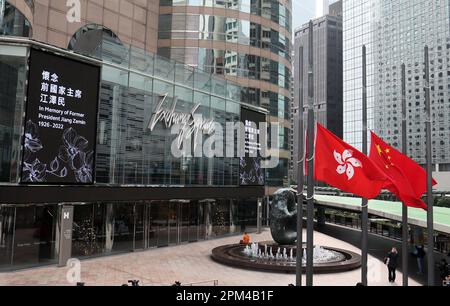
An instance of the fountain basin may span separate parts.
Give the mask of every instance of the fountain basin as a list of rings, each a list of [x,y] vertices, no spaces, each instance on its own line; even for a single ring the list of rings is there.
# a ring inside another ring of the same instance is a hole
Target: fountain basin
[[[238,244],[228,245],[221,246],[213,249],[211,257],[216,262],[230,266],[244,269],[283,273],[296,273],[296,262],[295,257],[297,252],[295,246],[282,246],[278,245],[273,242],[262,242],[258,244],[262,253],[266,248],[274,250],[278,250],[279,247],[282,250],[286,249],[285,253],[290,254],[292,249],[293,258],[288,258],[272,259],[260,257],[253,257],[246,254],[246,246]],[[361,267],[361,255],[350,251],[329,247],[321,247],[326,251],[336,255],[326,262],[315,262],[313,270],[315,274],[335,273],[348,271],[357,269]],[[304,272],[306,271],[305,262],[302,267]]]

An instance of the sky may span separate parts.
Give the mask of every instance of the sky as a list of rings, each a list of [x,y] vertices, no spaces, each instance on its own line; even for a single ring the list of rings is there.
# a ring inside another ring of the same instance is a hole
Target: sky
[[[315,16],[315,0],[292,0],[293,12],[292,11],[293,25],[293,30],[294,30],[299,27],[306,23]]]
[[[292,0],[293,12],[292,11],[293,19],[293,30],[294,30],[299,27],[306,23],[311,19],[315,18],[315,6],[316,0]],[[330,0],[329,2],[330,4],[336,2],[336,0]]]

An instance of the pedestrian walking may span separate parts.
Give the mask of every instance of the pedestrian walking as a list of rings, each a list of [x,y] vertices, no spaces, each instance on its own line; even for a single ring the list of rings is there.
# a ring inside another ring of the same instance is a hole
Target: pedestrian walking
[[[394,246],[385,258],[384,261],[388,268],[388,278],[390,283],[394,283],[396,279],[396,271],[398,264],[398,257],[399,257],[397,249]]]
[[[417,262],[418,272],[416,272],[420,275],[422,275],[424,272],[424,259],[426,255],[423,245],[416,245],[416,249],[414,254],[416,258]]]

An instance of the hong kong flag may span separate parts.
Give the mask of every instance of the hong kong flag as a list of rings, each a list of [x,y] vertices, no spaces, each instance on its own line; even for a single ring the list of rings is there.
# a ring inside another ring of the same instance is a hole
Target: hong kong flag
[[[389,178],[389,182],[386,184],[385,188],[395,194],[406,206],[427,209],[426,204],[421,200],[421,196],[426,192],[427,188],[426,181],[427,175],[425,170],[413,160],[408,157],[386,143],[374,133],[372,131],[371,138],[372,145],[371,146],[370,158],[385,174]],[[437,182],[433,180],[433,185],[437,184]]]
[[[365,155],[340,139],[318,123],[317,128],[315,151],[315,179],[326,183],[332,186],[364,198],[371,199],[375,198],[381,191],[387,182],[386,175]]]

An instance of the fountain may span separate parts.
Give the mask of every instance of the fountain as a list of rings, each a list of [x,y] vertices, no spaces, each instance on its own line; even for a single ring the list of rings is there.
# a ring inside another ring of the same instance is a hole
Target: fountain
[[[217,262],[241,268],[266,271],[289,273],[296,273],[297,250],[295,246],[280,246],[272,242],[263,242],[261,243],[255,243],[245,246],[239,244],[222,246],[213,250],[212,257]],[[313,253],[314,273],[331,273],[347,271],[359,268],[361,265],[361,258],[358,254],[345,250],[321,246],[316,246]],[[306,266],[306,249],[303,249],[302,266],[304,270]]]
[[[271,211],[271,228],[272,236],[275,242],[271,241],[257,243],[255,242],[249,245],[227,245],[216,248],[212,251],[212,256],[213,260],[224,264],[246,269],[288,273],[296,273],[297,249],[295,245],[296,240],[295,223],[297,210],[295,200],[296,198],[290,189],[283,189],[275,193]],[[314,273],[333,273],[353,270],[361,267],[361,256],[353,252],[324,246],[315,246],[313,252]],[[307,256],[305,246],[303,246],[302,253],[302,266],[305,270]]]
[[[265,243],[263,249],[258,243],[254,243],[246,246],[242,253],[247,257],[253,259],[257,259],[260,261],[265,261],[273,259],[279,262],[286,262],[296,264],[296,257],[294,257],[294,248],[289,248],[290,255],[288,257],[288,247],[283,248],[282,253],[280,246],[275,257],[267,251],[269,249]],[[315,246],[313,254],[314,257],[313,262],[316,264],[320,264],[324,263],[335,262],[343,260],[345,256],[340,252],[325,248],[321,246]],[[306,264],[306,249],[303,254],[304,254],[302,259],[304,264]]]

